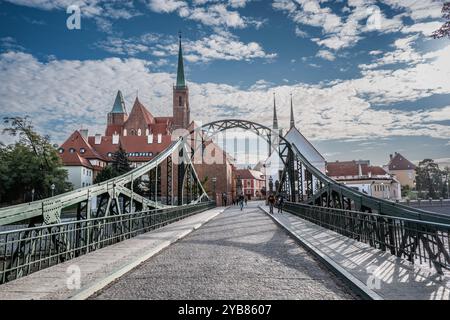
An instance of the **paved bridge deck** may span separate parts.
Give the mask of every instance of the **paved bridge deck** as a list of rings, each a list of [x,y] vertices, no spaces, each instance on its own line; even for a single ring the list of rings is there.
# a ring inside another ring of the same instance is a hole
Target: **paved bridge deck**
[[[231,207],[186,237],[162,251],[96,294],[93,298],[98,299],[352,299],[357,298],[329,270],[325,268],[291,238],[257,207],[257,203],[249,202],[242,212],[236,207]]]

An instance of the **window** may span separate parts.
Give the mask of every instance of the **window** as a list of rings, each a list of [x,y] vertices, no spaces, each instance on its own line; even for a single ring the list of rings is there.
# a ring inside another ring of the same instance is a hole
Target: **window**
[[[179,96],[179,106],[180,106],[184,105],[182,103],[182,98],[183,97]]]
[[[139,136],[141,136],[142,132],[141,129],[138,129],[137,134]]]
[[[69,151],[70,153],[74,153],[75,151],[75,149],[74,148],[70,148]]]
[[[83,154],[85,153],[85,148],[80,148],[80,153]]]
[[[162,134],[158,134],[158,144],[162,143]]]
[[[110,157],[112,156],[112,153],[110,152],[108,152],[107,156]]]
[[[63,148],[59,148],[58,152],[61,154],[64,153],[64,149]]]

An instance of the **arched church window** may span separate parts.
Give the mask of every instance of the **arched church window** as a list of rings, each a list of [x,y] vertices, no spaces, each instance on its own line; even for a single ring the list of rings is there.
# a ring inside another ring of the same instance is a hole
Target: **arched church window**
[[[183,97],[179,96],[179,106],[180,106],[184,105],[182,103],[182,98]]]
[[[123,132],[123,136],[127,136],[127,129],[124,129]]]
[[[146,136],[150,135],[149,134],[149,129],[147,127],[146,132]]]
[[[141,136],[141,132],[142,133],[140,128],[139,130],[138,128],[137,135],[140,136]]]

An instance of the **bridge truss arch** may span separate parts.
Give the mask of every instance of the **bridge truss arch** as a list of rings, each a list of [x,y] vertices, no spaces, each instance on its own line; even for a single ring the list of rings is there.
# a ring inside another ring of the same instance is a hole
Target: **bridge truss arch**
[[[40,223],[44,226],[58,225],[61,221],[61,213],[64,208],[76,207],[76,220],[97,219],[112,216],[117,217],[154,210],[159,210],[196,205],[210,200],[195,170],[195,155],[201,146],[203,156],[203,146],[218,133],[226,130],[241,129],[254,133],[268,143],[272,152],[277,152],[281,160],[283,168],[276,194],[285,196],[291,210],[306,210],[304,206],[308,206],[310,214],[316,219],[326,216],[325,225],[337,225],[335,229],[360,240],[361,236],[357,234],[357,230],[366,230],[365,237],[369,237],[376,247],[400,256],[407,254],[411,258],[422,247],[434,261],[444,261],[444,266],[450,268],[450,255],[442,240],[442,233],[448,237],[450,220],[448,215],[434,213],[375,198],[336,182],[309,162],[297,145],[286,140],[283,136],[266,126],[246,120],[226,119],[211,122],[192,129],[172,143],[169,147],[150,161],[123,175],[98,184],[82,188],[49,198],[6,208],[0,208],[0,226],[11,224],[28,224],[29,229]],[[148,177],[151,186],[154,182],[153,196],[145,197],[135,191],[136,182],[144,176]],[[422,232],[420,221],[427,223],[433,223],[431,231]],[[166,178],[165,197],[157,193],[162,191],[160,181]],[[20,241],[21,245],[14,249],[18,256],[22,255],[24,241]],[[401,224],[406,227],[399,233],[395,233],[395,228]],[[55,246],[60,242],[69,243],[51,236]],[[91,209],[93,198],[97,199],[96,211]],[[175,192],[174,177],[177,181]],[[384,227],[380,228],[380,221]]]

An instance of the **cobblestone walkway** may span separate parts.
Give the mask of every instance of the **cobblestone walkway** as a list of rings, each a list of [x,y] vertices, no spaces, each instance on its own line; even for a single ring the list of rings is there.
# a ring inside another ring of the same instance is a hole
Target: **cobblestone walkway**
[[[257,208],[257,203],[249,202],[242,212],[236,207],[230,208],[199,229],[145,262],[95,295],[92,299],[353,299],[357,298],[329,271],[320,264]]]

